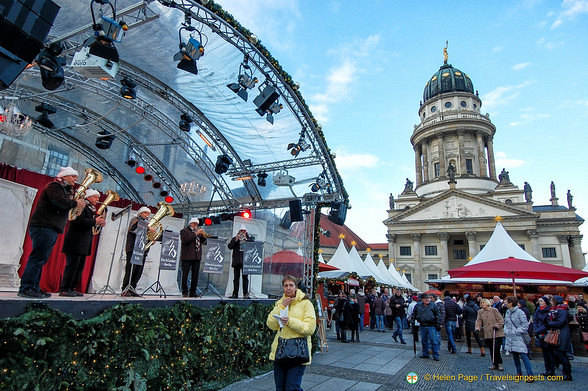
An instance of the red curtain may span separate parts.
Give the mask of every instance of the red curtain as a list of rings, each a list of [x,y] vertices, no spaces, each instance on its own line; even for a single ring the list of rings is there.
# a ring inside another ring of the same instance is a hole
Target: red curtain
[[[66,261],[65,256],[61,251],[63,245],[64,235],[60,234],[49,258],[43,269],[40,283],[40,287],[43,291],[50,292],[58,292],[62,276]],[[0,178],[38,189],[31,211],[35,209],[42,190],[47,183],[54,181],[52,177],[0,163]],[[94,237],[92,248],[92,253],[87,257],[81,281],[77,288],[82,292],[86,292],[94,269],[96,250],[100,234]],[[20,261],[19,275],[21,277],[32,249],[32,242],[27,232],[23,246],[23,254]],[[119,201],[113,202],[110,205],[123,208],[132,203],[134,210],[138,210],[142,205],[131,201],[127,199],[120,199]],[[100,202],[104,200],[106,197],[103,193],[100,198]],[[150,208],[153,214],[158,209]],[[179,213],[175,217],[182,217]]]

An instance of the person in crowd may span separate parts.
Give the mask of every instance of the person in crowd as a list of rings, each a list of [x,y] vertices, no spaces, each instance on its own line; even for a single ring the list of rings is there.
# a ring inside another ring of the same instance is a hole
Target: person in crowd
[[[410,304],[409,304],[406,312],[407,316],[407,323],[411,326],[412,330],[412,334],[415,342],[418,342],[418,338],[420,326],[419,322],[414,319],[414,310],[419,301],[417,295],[412,295]]]
[[[484,331],[485,346],[489,349],[491,354],[492,364],[489,369],[502,371],[504,370],[503,365],[502,358],[500,354],[500,348],[502,344],[502,340],[504,335],[503,330],[504,320],[499,311],[493,307],[489,299],[483,299],[481,302],[482,307],[478,312],[475,327],[475,332],[478,334],[483,327]]]
[[[478,305],[474,301],[474,300],[471,296],[466,294],[465,296],[466,300],[463,310],[463,320],[465,324],[465,331],[467,346],[468,347],[467,354],[472,354],[472,347],[471,335],[474,334],[475,339],[480,349],[480,353],[481,357],[485,357],[485,349],[483,344],[479,336],[479,333],[475,333],[475,325],[479,309]]]
[[[406,319],[406,313],[405,309],[407,306],[404,298],[401,294],[400,289],[394,289],[394,295],[390,299],[390,305],[392,312],[392,316],[394,320],[395,326],[395,330],[392,336],[395,342],[398,342],[398,336],[401,344],[406,344],[405,340],[402,333]]]
[[[452,354],[457,354],[457,347],[454,338],[457,319],[457,316],[462,314],[462,310],[459,306],[451,297],[449,291],[444,291],[444,301],[445,317],[444,321],[445,329],[447,335],[448,341],[448,351]]]
[[[360,332],[363,332],[364,328],[364,318],[366,310],[366,297],[364,292],[363,289],[358,291],[357,302],[358,302],[359,324],[359,328]],[[369,316],[369,311],[368,313],[368,318]]]
[[[248,234],[245,226],[240,226],[238,233],[232,238],[228,244],[228,248],[232,250],[232,260],[231,265],[233,268],[234,273],[233,280],[233,291],[230,298],[234,299],[238,299],[239,281],[241,274],[242,274],[243,290],[243,298],[245,299],[249,298],[249,284],[248,275],[242,273],[243,268],[243,262],[244,250],[243,252],[244,243],[253,240]]]
[[[544,339],[549,330],[547,326],[547,320],[551,309],[549,297],[545,296],[538,299],[538,305],[533,316],[533,324],[535,340],[535,346],[541,347],[544,361],[545,372],[541,375],[546,376],[550,376],[555,374],[555,366],[553,352],[544,341]]]
[[[444,302],[435,294],[431,293],[431,301],[435,304],[436,304],[440,311],[441,319],[441,329],[444,328],[445,324],[445,309]],[[437,329],[437,337],[439,345],[441,345],[441,331]]]
[[[391,331],[392,327],[392,323],[388,321],[391,320],[392,314],[391,315],[391,310],[389,307],[389,301],[390,297],[389,290],[388,288],[384,288],[384,292],[382,295],[382,300],[384,304],[384,314],[383,319],[384,327],[390,329]]]
[[[349,324],[349,328],[351,332],[351,343],[355,342],[360,343],[359,334],[359,305],[355,294],[351,294],[349,298],[350,318]]]
[[[36,206],[30,219],[28,231],[32,242],[32,251],[29,256],[21,278],[18,296],[26,298],[39,299],[51,297],[51,294],[42,291],[39,286],[43,267],[48,260],[57,239],[58,234],[63,233],[68,220],[69,210],[76,207],[82,208],[86,205],[84,199],[73,200],[74,192],[73,187],[78,178],[78,172],[71,167],[62,167],[54,180],[46,185],[41,192]]]
[[[492,307],[498,309],[500,312],[500,310],[502,307],[503,303],[502,299],[498,296],[493,296],[493,300]]]
[[[196,292],[198,281],[201,258],[202,258],[202,246],[207,242],[207,236],[203,229],[199,228],[199,218],[192,218],[189,222],[188,226],[184,228],[180,231],[181,253],[180,257],[182,269],[182,273],[181,288],[183,297],[196,297]],[[190,270],[192,274],[190,288],[187,283]]]
[[[583,343],[586,351],[588,354],[588,312],[584,306],[579,305],[577,308],[576,318],[579,325],[579,333],[580,339]]]
[[[301,290],[297,288],[297,279],[289,275],[283,278],[282,283],[284,294],[275,304],[273,310],[269,313],[266,323],[270,329],[276,331],[271,347],[270,352],[269,359],[274,362],[274,378],[276,391],[298,390],[302,390],[301,385],[305,367],[311,363],[312,353],[309,354],[309,362],[300,365],[288,366],[281,365],[275,362],[275,357],[279,338],[287,339],[292,338],[306,337],[309,352],[312,352],[312,336],[316,327],[316,318],[314,306],[308,296]],[[287,309],[286,315],[282,315],[285,309]],[[273,315],[276,315],[281,318],[279,320]]]
[[[60,296],[74,297],[83,295],[84,294],[73,290],[80,282],[84,268],[86,257],[90,255],[93,239],[92,228],[105,225],[104,217],[96,216],[97,207],[96,206],[100,195],[98,191],[91,189],[87,189],[85,195],[87,203],[79,216],[74,220],[70,222],[68,230],[65,236],[62,251],[66,256],[66,262],[60,286]]]
[[[438,333],[441,329],[441,316],[439,308],[436,304],[431,302],[431,295],[422,292],[421,297],[421,302],[417,304],[412,315],[413,315],[413,322],[417,320],[420,326],[422,352],[419,358],[429,358],[429,352],[432,351],[434,361],[439,361],[439,346]]]
[[[552,306],[546,321],[547,327],[550,330],[559,330],[559,342],[558,346],[549,346],[557,360],[561,363],[564,377],[564,380],[572,381],[572,369],[567,354],[570,350],[571,344],[571,335],[568,323],[568,308],[563,302],[563,298],[557,295],[553,297]]]
[[[384,311],[385,307],[384,302],[382,299],[382,294],[378,293],[376,298],[374,302],[374,311],[376,319],[377,328],[378,332],[385,332],[384,327]]]
[[[459,300],[455,300],[455,296],[454,299],[462,311],[461,315],[457,315],[457,319],[455,337],[455,342],[463,342],[462,337],[463,339],[464,331],[463,310],[466,301],[464,297],[462,296],[458,298],[460,299]]]
[[[376,289],[372,289],[370,293],[368,293],[367,300],[368,303],[370,307],[370,312],[369,310],[370,318],[370,330],[374,330],[376,327],[376,319],[375,315],[374,306],[375,300],[377,296],[377,292]]]
[[[146,223],[149,221],[150,209],[144,206],[138,210],[137,215],[130,220],[126,242],[126,257],[125,272],[122,285],[122,296],[128,297],[132,296],[136,297],[140,296],[136,291],[136,287],[141,276],[144,268],[145,261],[149,252],[150,248],[144,251],[142,259],[142,264],[132,264],[131,261],[137,233],[138,224],[140,220]],[[154,228],[148,227],[149,232],[155,232]]]
[[[518,308],[522,310],[524,313],[526,317],[528,326],[527,331],[528,334],[532,341],[533,337],[533,332],[532,315],[528,308],[526,304],[528,303],[525,299],[521,299],[519,300],[518,301]],[[530,347],[528,343],[527,346],[527,353],[530,360]]]
[[[587,304],[584,298],[583,294],[579,294],[578,297],[578,302],[577,304],[586,308],[587,306]]]
[[[529,320],[523,310],[519,307],[519,303],[515,297],[510,296],[505,299],[507,310],[504,320],[505,347],[507,351],[511,352],[513,356],[513,360],[517,371],[517,376],[522,376],[521,359],[523,360],[527,375],[526,382],[533,382],[533,376],[531,364],[528,355],[528,347],[523,337],[528,331]]]
[[[347,343],[347,339],[346,332],[349,327],[351,314],[351,310],[347,296],[342,290],[339,295],[339,300],[336,308],[337,320],[339,327],[339,332],[338,339],[342,341],[340,342]]]

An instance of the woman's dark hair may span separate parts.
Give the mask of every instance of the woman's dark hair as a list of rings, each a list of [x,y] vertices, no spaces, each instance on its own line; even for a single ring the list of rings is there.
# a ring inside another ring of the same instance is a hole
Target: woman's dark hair
[[[518,305],[518,301],[515,297],[511,296],[509,296],[505,298],[506,302],[510,303],[513,307],[517,307]]]
[[[282,287],[286,281],[293,281],[296,287],[304,292],[299,283],[299,279],[291,275],[285,275],[282,280]],[[305,293],[303,300],[306,299],[310,300],[310,297]]]

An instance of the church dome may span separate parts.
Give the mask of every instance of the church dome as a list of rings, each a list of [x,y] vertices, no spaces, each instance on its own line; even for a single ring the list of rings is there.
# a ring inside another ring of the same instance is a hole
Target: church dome
[[[430,79],[425,86],[423,94],[423,103],[437,95],[444,93],[457,91],[468,92],[474,94],[474,89],[472,81],[466,74],[450,65],[445,63]]]

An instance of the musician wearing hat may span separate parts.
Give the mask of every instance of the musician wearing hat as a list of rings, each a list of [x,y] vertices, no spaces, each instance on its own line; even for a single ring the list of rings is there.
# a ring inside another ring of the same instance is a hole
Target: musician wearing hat
[[[27,298],[41,299],[51,297],[49,293],[42,292],[39,285],[43,266],[47,261],[56,242],[58,234],[63,233],[67,222],[70,209],[77,207],[84,207],[85,201],[81,199],[73,200],[74,192],[73,187],[78,178],[78,172],[71,167],[61,167],[55,180],[47,184],[41,192],[29,222],[29,234],[32,240],[32,251],[27,261],[21,280],[18,296]]]
[[[74,220],[70,222],[68,230],[65,236],[62,252],[66,254],[66,263],[61,282],[59,295],[68,297],[83,296],[82,293],[73,290],[80,282],[85,263],[85,259],[91,252],[91,248],[93,239],[92,228],[96,226],[104,226],[105,222],[104,218],[100,216],[96,216],[97,205],[100,195],[98,191],[89,188],[85,193],[85,197],[87,204],[78,217]]]
[[[123,291],[122,296],[140,296],[136,291],[136,287],[142,274],[146,258],[149,252],[149,248],[144,251],[141,265],[131,264],[131,260],[135,243],[139,219],[148,224],[150,212],[152,211],[147,207],[143,206],[137,211],[137,215],[131,219],[128,230],[125,250],[126,252],[126,257],[125,274],[123,279],[122,288]],[[148,227],[149,231],[155,232],[154,228]],[[130,284],[130,289],[125,290]]]
[[[183,297],[196,297],[196,290],[198,282],[200,264],[202,255],[202,245],[206,244],[207,236],[203,229],[199,228],[199,218],[192,218],[189,222],[188,226],[180,231],[181,249],[182,274],[181,287]],[[187,281],[190,270],[192,271],[191,282],[189,292],[188,290]]]
[[[228,248],[232,250],[232,261],[231,265],[233,268],[234,273],[233,284],[233,292],[230,298],[238,299],[239,283],[240,275],[243,269],[243,259],[244,253],[243,248],[245,241],[253,241],[253,239],[248,235],[246,227],[241,225],[236,236],[232,238],[228,244]],[[242,274],[243,286],[243,298],[249,298],[248,275]]]

